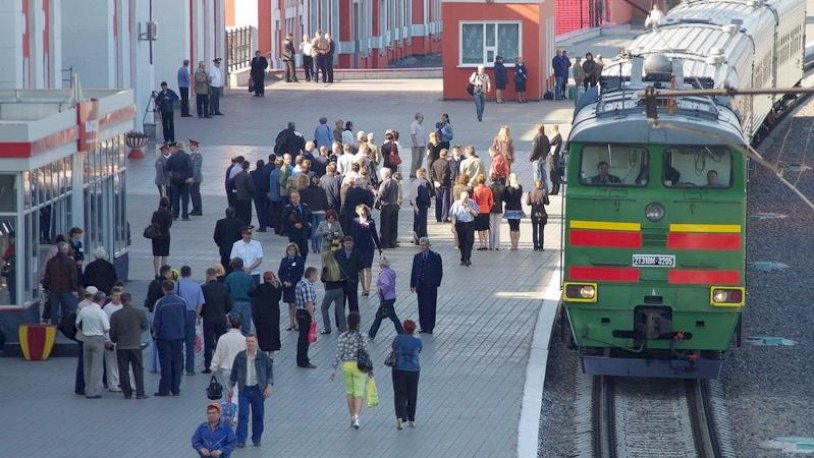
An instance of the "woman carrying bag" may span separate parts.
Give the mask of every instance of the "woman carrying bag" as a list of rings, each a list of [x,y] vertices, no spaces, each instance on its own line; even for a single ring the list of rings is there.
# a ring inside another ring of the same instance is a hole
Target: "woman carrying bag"
[[[332,382],[335,378],[336,370],[340,363],[343,376],[345,382],[348,408],[351,419],[351,427],[359,429],[359,418],[363,403],[367,378],[373,379],[373,371],[371,370],[366,374],[359,369],[359,355],[360,349],[368,355],[365,340],[359,331],[360,315],[352,311],[347,318],[348,331],[342,333],[338,338],[338,346],[336,355],[333,365],[334,370],[329,378]]]

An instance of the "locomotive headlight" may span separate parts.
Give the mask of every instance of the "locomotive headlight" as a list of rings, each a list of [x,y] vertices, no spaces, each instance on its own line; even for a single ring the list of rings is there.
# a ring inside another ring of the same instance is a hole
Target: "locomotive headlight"
[[[597,285],[593,283],[564,283],[564,300],[568,302],[596,302],[597,298]]]
[[[594,286],[590,285],[586,285],[586,286],[581,287],[579,291],[579,295],[583,298],[587,299],[592,298],[595,296],[595,290]]]
[[[731,307],[736,307],[743,306],[745,302],[745,289],[741,287],[722,287],[714,286],[710,288],[710,302],[712,306]]]
[[[652,202],[647,205],[645,209],[645,216],[649,221],[653,222],[657,222],[661,220],[665,215],[665,209],[662,204],[656,202]]]

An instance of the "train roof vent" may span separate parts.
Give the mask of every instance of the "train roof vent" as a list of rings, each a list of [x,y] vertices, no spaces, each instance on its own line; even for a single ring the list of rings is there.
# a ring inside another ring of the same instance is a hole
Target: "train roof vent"
[[[710,65],[722,65],[725,61],[725,50],[722,48],[713,48],[709,51],[709,55],[706,57],[705,62]]]
[[[644,66],[645,75],[648,81],[668,81],[671,79],[673,70],[672,64],[669,58],[662,54],[652,54],[645,59]]]

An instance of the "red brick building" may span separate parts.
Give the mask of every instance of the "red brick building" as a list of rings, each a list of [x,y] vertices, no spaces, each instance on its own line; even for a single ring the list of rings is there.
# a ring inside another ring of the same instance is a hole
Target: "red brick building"
[[[272,57],[272,63],[278,68],[283,39],[288,32],[293,33],[297,47],[305,33],[311,35],[318,29],[330,33],[337,45],[335,64],[338,68],[385,68],[390,61],[413,55],[421,55],[439,52],[441,47],[441,0],[258,0],[258,49]]]
[[[541,99],[548,87],[551,76],[550,62],[554,52],[555,23],[554,12],[555,0],[491,0],[487,2],[480,0],[444,0],[442,13],[446,35],[442,50],[444,79],[442,96],[446,99],[469,99],[466,89],[467,79],[476,69],[478,65],[483,65],[494,82],[494,75],[492,69],[496,55],[502,55],[509,74],[509,84],[504,94],[506,99],[514,100],[513,70],[517,56],[522,56],[528,69],[527,96],[529,100]]]

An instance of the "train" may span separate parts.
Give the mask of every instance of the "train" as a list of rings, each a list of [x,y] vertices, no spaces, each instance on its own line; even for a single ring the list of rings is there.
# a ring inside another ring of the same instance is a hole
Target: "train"
[[[604,66],[600,86],[589,90],[578,99],[567,144],[567,189],[563,214],[562,306],[584,373],[596,375],[699,379],[718,378],[728,349],[737,344],[746,300],[747,188],[747,146],[765,133],[765,127],[788,102],[785,95],[735,96],[655,96],[658,89],[724,88],[769,88],[798,86],[804,74],[806,0],[686,0],[668,12],[656,28],[637,37],[627,49]]]

